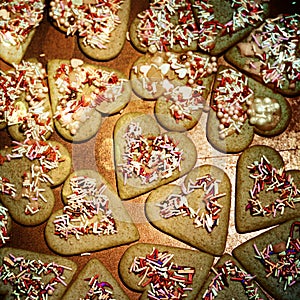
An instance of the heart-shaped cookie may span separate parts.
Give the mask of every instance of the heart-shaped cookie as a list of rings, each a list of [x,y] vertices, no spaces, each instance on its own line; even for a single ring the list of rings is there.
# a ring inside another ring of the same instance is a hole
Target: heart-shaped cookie
[[[275,299],[293,300],[300,298],[300,286],[298,282],[299,258],[299,218],[286,222],[259,235],[242,244],[233,250],[233,254],[248,272],[256,275],[256,279],[259,284],[269,295]]]
[[[0,153],[1,166],[0,171],[1,184],[3,189],[0,195],[1,200],[8,209],[11,216],[15,221],[23,225],[38,225],[48,219],[51,214],[55,202],[55,198],[51,188],[60,184],[66,179],[70,172],[71,168],[71,159],[67,150],[62,144],[52,141],[45,142],[39,141],[30,141],[26,143],[18,143],[16,147],[3,150]]]
[[[45,70],[42,65],[35,59],[28,59],[14,65],[14,68],[5,73],[0,72],[1,99],[0,102],[0,129],[8,125],[8,130],[13,140],[20,141],[27,139],[44,140],[49,138],[54,129],[52,117],[52,111],[48,91],[48,87],[46,79],[47,75]]]
[[[107,115],[115,114],[125,107],[130,100],[131,92],[131,88],[129,80],[120,72],[107,67],[101,67],[94,65],[85,63],[81,60],[75,58],[70,60],[63,60],[55,59],[48,62],[49,85],[55,126],[58,131],[66,140],[79,142],[89,139],[96,134],[100,127],[102,118],[102,114]]]
[[[183,186],[171,184],[160,187],[150,193],[146,201],[145,208],[146,215],[152,225],[165,233],[170,235],[198,249],[214,255],[222,255],[225,248],[227,237],[229,219],[231,195],[231,184],[227,175],[220,169],[211,165],[203,165],[194,169],[187,174]]]
[[[91,170],[78,170],[70,175],[63,186],[62,193],[62,198],[65,205],[64,209],[55,212],[49,219],[45,231],[45,235],[48,246],[54,251],[63,255],[71,255],[115,247],[133,242],[139,239],[139,234],[136,228],[121,201],[111,186],[98,172]]]
[[[300,24],[300,16],[294,10],[289,13],[279,15],[275,15],[271,18],[266,19],[264,23],[259,28],[252,30],[251,34],[226,52],[224,56],[228,62],[255,79],[265,84],[269,87],[288,97],[295,97],[300,95],[300,82],[297,78],[299,73],[297,69],[297,61],[299,61],[299,36],[298,32]],[[280,68],[277,67],[280,62]]]
[[[199,31],[198,42],[198,46],[201,50],[209,53],[212,55],[220,55],[235,44],[244,37],[250,34],[251,30],[255,27],[257,27],[262,23],[264,18],[270,13],[269,3],[262,1],[251,1],[251,2],[244,0],[237,2],[218,0],[191,0],[192,8]]]
[[[85,299],[85,297],[93,298],[101,295],[103,299],[117,299],[127,300],[129,299],[119,284],[109,271],[106,268],[98,259],[92,258],[84,267],[80,272],[72,284],[64,295],[62,299],[63,300]]]
[[[95,60],[109,60],[115,58],[121,51],[125,43],[130,11],[131,1],[127,0],[122,1],[118,0],[111,2],[92,1],[88,0],[78,1],[64,0],[60,2],[52,1],[50,3],[49,15],[54,26],[69,36],[77,35],[79,47],[85,55]]]
[[[184,1],[166,2],[150,1],[149,8],[139,13],[130,25],[129,36],[134,47],[141,52],[146,52],[152,48],[163,51],[185,52],[190,50],[194,51],[197,50],[197,44],[198,32],[193,13],[191,9],[191,3],[185,0]]]
[[[119,264],[119,270],[120,276],[125,285],[131,289],[143,293],[140,299],[144,300],[154,297],[159,298],[163,296],[168,299],[176,298],[181,299],[182,293],[186,294],[185,299],[195,299],[208,274],[213,262],[213,256],[203,252],[174,247],[165,246],[156,244],[150,244],[138,243],[128,248],[124,253]]]
[[[300,183],[300,170],[287,170],[285,169],[283,160],[279,152],[272,148],[267,146],[252,146],[244,151],[239,158],[237,164],[236,187],[236,209],[235,213],[236,227],[238,232],[243,233],[257,230],[269,227],[300,216],[298,205],[300,197],[299,189]]]
[[[249,274],[234,257],[229,254],[224,254],[214,265],[212,268],[212,271],[204,284],[201,289],[196,299],[196,300],[227,299],[238,299],[240,300],[257,299],[265,300],[268,299],[261,289],[254,280],[256,274]]]
[[[284,97],[238,71],[232,68],[224,66],[219,66],[211,97],[211,111],[210,109],[207,125],[207,137],[209,142],[218,150],[226,153],[237,153],[242,151],[250,145],[253,139],[255,133],[266,137],[270,137],[278,135],[286,129],[290,121],[292,113],[290,105]]]
[[[28,298],[29,294],[38,299],[43,299],[48,294],[52,300],[61,300],[77,269],[77,265],[71,260],[54,255],[49,255],[15,248],[5,247],[0,250],[0,295],[2,300],[15,299],[17,294],[20,299]],[[24,290],[24,286],[28,286]],[[10,275],[15,274],[15,276]]]
[[[43,18],[45,3],[43,0],[19,0],[17,1],[8,1],[0,3],[0,58],[9,64],[19,64],[23,58],[36,30]]]
[[[197,155],[195,146],[191,139],[182,133],[174,132],[161,133],[160,128],[155,120],[152,116],[141,113],[127,113],[118,119],[115,125],[114,132],[114,152],[115,160],[117,185],[119,194],[122,199],[129,199],[150,191],[155,188],[175,180],[190,171],[196,163]]]

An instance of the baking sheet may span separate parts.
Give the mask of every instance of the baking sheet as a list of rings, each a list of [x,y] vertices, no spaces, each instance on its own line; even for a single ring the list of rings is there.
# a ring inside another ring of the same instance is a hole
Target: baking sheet
[[[49,22],[46,15],[38,28],[33,40],[24,58],[36,57],[45,65],[49,59],[58,58],[65,59],[78,58],[90,63],[116,68],[129,76],[130,69],[135,60],[142,55],[133,48],[130,42],[126,41],[124,48],[118,57],[108,62],[96,62],[86,57],[79,49],[76,37],[67,37],[62,33],[56,30]],[[56,133],[52,135],[51,140],[57,140],[67,147],[73,157],[73,169],[88,168],[96,169],[115,187],[115,178],[112,147],[114,142],[112,138],[114,125],[121,114],[104,118],[101,128],[95,137],[82,144],[72,144],[65,141]],[[232,195],[231,214],[226,252],[230,253],[232,249],[247,239],[260,233],[240,234],[236,233],[234,223],[234,208],[235,170],[238,154],[227,154],[221,153],[211,147],[207,141],[205,132],[207,115],[203,113],[199,124],[187,133],[196,144],[198,155],[197,165],[206,164],[213,164],[221,168],[229,175],[232,185]],[[300,97],[288,99],[293,111],[293,117],[287,130],[282,134],[273,138],[262,138],[256,134],[252,145],[264,144],[275,148],[281,153],[288,169],[300,169],[300,151],[299,147],[300,129]],[[140,234],[140,242],[158,243],[192,249],[189,246],[157,230],[148,223],[144,213],[144,202],[148,195],[146,194],[131,200],[125,200],[124,204],[137,226]],[[8,245],[13,247],[50,254],[54,254],[45,243],[44,234],[45,223],[39,226],[31,227],[24,227],[14,222],[13,224],[11,240]],[[138,299],[140,295],[126,288],[119,279],[118,270],[118,264],[121,256],[129,246],[125,245],[83,256],[77,255],[69,258],[78,264],[78,273],[90,258],[98,258],[111,272],[131,299]],[[132,93],[132,99],[122,113],[137,111],[153,114],[154,101],[143,101]],[[138,12],[148,7],[148,1],[132,0],[132,8],[130,14],[130,23]],[[1,130],[0,135],[0,148],[11,145],[11,140],[6,130]],[[54,189],[56,200],[54,211],[63,207],[60,195],[61,186]],[[11,68],[0,60],[0,69],[5,70]],[[218,62],[222,64],[226,64],[222,56]]]

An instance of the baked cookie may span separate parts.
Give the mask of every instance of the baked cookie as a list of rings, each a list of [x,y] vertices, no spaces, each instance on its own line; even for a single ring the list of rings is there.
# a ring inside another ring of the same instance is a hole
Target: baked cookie
[[[106,67],[101,67],[94,65],[85,63],[79,59],[63,60],[55,59],[48,62],[49,85],[55,126],[60,135],[66,140],[78,142],[87,140],[96,134],[101,124],[102,114],[110,115],[118,112],[126,106],[130,99],[131,93],[131,86],[129,81],[123,73]]]
[[[173,88],[179,85],[188,85],[205,96],[207,96],[214,77],[213,73],[217,72],[217,59],[204,54],[190,51],[186,53],[181,53],[157,51],[147,53],[136,60],[131,69],[130,78],[134,92],[143,99],[148,100],[154,100],[168,92],[172,92]]]
[[[0,58],[10,65],[19,64],[23,58],[36,30],[43,18],[45,5],[43,0],[18,0],[16,1],[1,1],[0,6]]]
[[[299,190],[300,182],[300,170],[286,170],[283,160],[279,152],[272,148],[267,146],[252,146],[244,151],[239,158],[237,164],[236,187],[236,210],[235,214],[236,226],[238,232],[243,233],[257,230],[269,227],[300,216],[298,207],[300,199],[300,194]]]
[[[79,46],[83,53],[94,60],[109,60],[115,58],[121,51],[125,43],[130,11],[131,1],[127,0],[102,1],[100,0],[83,0],[79,1],[67,0],[59,1],[55,0],[50,2],[49,15],[54,26],[69,36],[77,35]]]
[[[55,198],[51,188],[60,184],[65,180],[70,172],[71,166],[71,158],[66,148],[58,142],[29,141],[23,144],[17,143],[15,147],[6,149],[0,151],[0,156],[1,166],[0,171],[1,183],[3,190],[0,194],[1,201],[9,211],[12,218],[17,222],[23,225],[38,225],[48,219],[52,212],[55,200]]]
[[[61,257],[14,248],[5,247],[0,250],[0,291],[1,299],[7,300],[20,299],[26,299],[30,298],[35,299],[47,299],[60,300],[75,273],[77,269],[77,265],[73,261]]]
[[[71,255],[100,250],[131,243],[139,239],[139,234],[136,228],[121,201],[110,185],[98,172],[91,170],[79,170],[70,175],[63,186],[62,193],[62,198],[65,205],[64,209],[57,211],[49,218],[45,231],[45,235],[48,246],[54,251],[63,255]]]
[[[0,248],[4,246],[6,246],[10,239],[10,237],[12,226],[12,220],[8,211],[8,209],[1,204],[0,205]],[[2,192],[2,187],[4,190],[3,178],[0,177],[0,188]]]
[[[142,293],[141,300],[159,298],[163,297],[169,299],[176,298],[181,300],[184,293],[184,299],[195,299],[208,274],[213,262],[213,256],[199,251],[185,249],[154,244],[150,244],[138,243],[128,248],[124,253],[119,264],[119,270],[120,276],[125,285],[131,289]]]
[[[290,121],[292,112],[289,104],[284,97],[238,71],[230,67],[220,66],[218,70],[211,97],[211,108],[207,123],[207,137],[212,146],[222,152],[235,153],[241,152],[251,144],[255,133],[265,137],[270,137],[278,135],[286,129]]]
[[[141,52],[147,52],[150,48],[154,48],[160,51],[166,51],[183,52],[191,50],[193,51],[197,50],[198,30],[191,7],[191,3],[186,0],[178,0],[172,1],[164,0],[162,1],[154,0],[149,2],[149,8],[139,13],[130,25],[129,36],[132,43],[137,50]]]
[[[300,26],[300,15],[295,13],[290,13],[266,19],[264,23],[258,28],[253,30],[251,34],[226,52],[225,57],[227,61],[242,71],[287,97],[294,97],[300,94],[300,74],[299,76],[300,48],[299,34]]]
[[[64,295],[62,300],[87,299],[105,299],[109,300],[116,299],[129,300],[129,299],[116,280],[100,261],[94,258],[89,260],[85,267],[81,271],[75,280]]]
[[[5,73],[0,70],[0,84],[1,88],[0,93],[0,129],[8,126],[8,130],[13,140],[20,141],[27,139],[44,140],[49,138],[54,130],[54,126],[52,118],[52,111],[48,91],[48,85],[46,80],[47,74],[41,63],[34,59],[30,59],[14,65],[14,68]]]
[[[299,218],[284,223],[253,238],[234,249],[233,254],[248,272],[256,275],[256,280],[267,293],[275,299],[288,300],[298,299],[300,296],[300,286],[298,281],[299,277],[299,251],[300,247],[299,242]]]
[[[184,175],[192,169],[196,162],[197,154],[195,146],[191,139],[182,133],[174,132],[161,133],[160,128],[152,116],[138,112],[136,113],[128,113],[121,116],[116,123],[114,129],[114,151],[115,163],[117,186],[119,194],[122,199],[130,199],[150,191],[160,186],[168,183]]]
[[[255,1],[253,0],[249,1],[243,0],[239,1],[231,0],[191,0],[192,6],[199,32],[198,42],[198,46],[201,50],[209,53],[212,55],[220,55],[250,33],[253,28],[258,27],[269,13],[269,2],[262,0]]]
[[[160,187],[150,193],[145,204],[145,212],[148,219],[151,224],[163,232],[176,238],[198,249],[213,255],[222,255],[225,248],[227,237],[229,219],[231,195],[231,184],[227,175],[220,169],[211,165],[204,165],[195,168],[188,173],[182,186],[171,184]]]
[[[268,299],[262,291],[255,281],[255,274],[250,274],[246,272],[240,264],[234,257],[229,254],[224,254],[214,265],[211,269],[211,272],[208,278],[197,297],[196,300],[212,300],[217,299],[228,300],[237,299],[241,300],[256,299],[265,300],[263,299]]]

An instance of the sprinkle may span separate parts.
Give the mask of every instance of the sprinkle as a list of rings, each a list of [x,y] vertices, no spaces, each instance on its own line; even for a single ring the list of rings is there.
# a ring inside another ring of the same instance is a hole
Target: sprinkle
[[[219,181],[213,178],[211,175],[208,174],[202,177],[197,178],[195,182],[190,181],[187,187],[183,186],[181,193],[177,194],[172,194],[158,204],[160,208],[160,216],[163,218],[169,218],[181,215],[183,216],[187,216],[192,219],[194,224],[195,228],[204,228],[210,233],[218,224],[219,219],[222,206],[218,203],[218,199],[225,196],[225,194],[218,194],[218,187]],[[203,199],[199,200],[199,206],[196,211],[191,207],[189,206],[188,199],[186,196],[192,193],[198,189],[203,189],[204,191]],[[201,204],[205,206],[205,213],[200,214],[201,208]]]
[[[27,61],[23,61],[19,64],[14,65],[14,69],[6,73],[0,71],[0,123],[5,122],[10,126],[15,125],[19,125],[19,131],[22,132],[26,139],[45,140],[47,135],[53,131],[52,120],[52,116],[45,104],[48,93],[48,89],[46,81],[46,72],[40,63],[35,63]],[[19,100],[21,94],[25,94],[25,99],[28,104],[28,110],[26,107],[25,103]]]
[[[58,26],[64,28],[67,36],[71,36],[77,33],[83,40],[83,44],[93,48],[106,49],[111,37],[111,34],[117,29],[121,22],[121,21],[118,15],[122,7],[123,1],[119,0],[107,1],[95,1],[95,3],[75,3],[75,1],[64,0],[62,1],[51,1],[49,15]]]
[[[12,295],[14,295],[16,300],[25,297],[32,300],[47,299],[51,295],[59,283],[66,285],[64,281],[64,274],[65,270],[73,270],[52,262],[48,263],[38,260],[25,259],[24,257],[16,257],[10,254],[3,258],[2,264],[0,267],[0,279],[4,285],[11,285],[13,289]],[[46,298],[42,297],[46,294]]]
[[[212,300],[218,297],[218,292],[219,292],[229,287],[228,278],[232,281],[237,281],[241,283],[244,289],[245,294],[249,300],[250,299],[262,300],[263,298],[259,295],[258,291],[258,287],[254,285],[253,280],[256,277],[249,274],[247,274],[244,270],[239,267],[232,260],[228,260],[223,264],[211,269],[216,275],[212,280],[208,288],[203,295],[201,299],[208,300]]]
[[[89,289],[85,297],[79,299],[82,300],[86,299],[93,300],[116,300],[113,296],[113,288],[111,284],[107,282],[100,281],[98,280],[99,276],[97,273],[96,275],[92,276],[94,277],[83,279],[88,282]]]
[[[0,248],[4,246],[10,239],[9,235],[8,234],[8,227],[7,229],[8,221],[8,212],[7,208],[6,208],[1,205],[0,206]],[[0,181],[1,183],[1,178]]]
[[[253,245],[256,253],[255,258],[257,258],[264,267],[266,274],[267,278],[271,276],[277,279],[279,283],[283,286],[284,291],[299,281],[300,267],[299,252],[300,254],[300,243],[298,238],[294,238],[295,226],[299,227],[300,223],[296,221],[292,223],[289,235],[286,243],[282,242],[278,245],[274,245],[270,244],[265,247],[262,251],[258,251],[255,244]],[[279,250],[274,251],[277,247]]]
[[[219,135],[221,139],[236,133],[240,133],[241,129],[248,117],[247,113],[248,107],[252,102],[254,95],[253,91],[249,88],[246,77],[241,73],[232,69],[226,69],[221,71],[217,80],[217,86],[214,91],[212,108],[216,113],[216,115],[220,122],[219,129]]]
[[[295,209],[295,204],[300,201],[300,192],[291,176],[287,174],[284,168],[278,169],[272,166],[266,157],[262,156],[260,160],[253,163],[247,167],[249,170],[249,175],[254,181],[252,189],[249,191],[250,197],[246,209],[250,211],[251,215],[256,216],[271,216],[276,217],[276,213],[279,209],[281,216],[283,213],[285,208]],[[270,204],[263,206],[259,197],[260,191],[273,192],[276,199]]]
[[[141,279],[138,284],[143,287],[149,285],[148,296],[149,299],[182,299],[187,296],[188,292],[192,290],[189,286],[193,284],[193,278],[195,271],[194,267],[184,266],[180,266],[172,261],[174,255],[167,252],[159,252],[157,248],[153,248],[152,252],[146,255],[146,257],[135,257],[129,271],[142,278]]]
[[[43,18],[43,14],[45,6],[42,0],[22,0],[14,1],[11,0],[0,3],[0,13],[1,11],[0,20],[0,43],[5,46],[13,46],[19,48],[21,44],[25,42],[27,37],[31,33],[34,28],[38,27]]]
[[[102,103],[111,103],[117,100],[122,94],[124,90],[124,79],[119,79],[117,75],[113,72],[109,72],[101,69],[97,69],[83,65],[82,61],[78,59],[72,59],[70,64],[61,63],[54,76],[56,87],[59,92],[58,104],[54,116],[72,135],[76,134],[82,123],[89,119],[92,113],[94,108]],[[87,86],[90,91],[84,90]]]
[[[104,193],[106,186],[104,185],[98,186],[96,179],[84,176],[75,176],[70,181],[72,193],[67,198],[67,204],[64,208],[62,215],[57,216],[53,222],[55,225],[55,235],[58,235],[66,240],[72,236],[74,236],[79,240],[82,235],[92,234],[100,236],[101,235],[111,235],[117,233],[116,223],[109,208],[109,199]]]
[[[192,42],[198,39],[198,31],[191,8],[191,4],[181,0],[157,0],[150,2],[150,7],[137,15],[139,22],[137,26],[137,36],[142,46],[147,47],[155,46],[160,51],[171,50],[178,46],[184,49],[185,48],[190,46]],[[177,20],[175,23],[173,16],[178,16]]]
[[[123,175],[125,185],[128,178],[139,178],[143,184],[151,183],[159,178],[169,178],[176,170],[180,170],[180,164],[184,152],[177,147],[175,142],[166,134],[155,137],[151,136],[145,137],[142,134],[142,129],[138,124],[131,122],[128,126],[124,135],[125,145],[122,160],[123,158],[123,163],[117,166]]]
[[[260,67],[259,71],[265,83],[272,83],[277,87],[294,89],[296,84],[300,78],[300,59],[297,53],[297,46],[299,43],[299,25],[300,23],[299,14],[295,14],[291,15],[284,15],[274,18],[270,18],[259,28],[252,33],[250,43],[251,43],[259,48],[253,47],[255,57],[250,60],[249,64],[253,63],[258,60]]]

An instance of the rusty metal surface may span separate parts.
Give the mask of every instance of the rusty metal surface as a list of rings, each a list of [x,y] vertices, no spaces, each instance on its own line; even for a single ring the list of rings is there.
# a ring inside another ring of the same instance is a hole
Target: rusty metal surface
[[[120,56],[108,62],[96,62],[84,56],[78,48],[76,38],[72,37],[67,38],[53,27],[45,17],[34,38],[24,58],[36,57],[44,64],[50,59],[55,58],[70,59],[76,57],[88,62],[115,68],[128,75],[133,63],[140,55],[127,40]],[[112,147],[113,143],[112,137],[114,125],[120,114],[104,118],[103,123],[97,135],[87,142],[80,144],[72,144],[65,141],[55,132],[50,139],[61,141],[69,150],[73,159],[73,169],[88,168],[98,169],[115,188],[115,179]],[[258,232],[243,235],[236,233],[234,223],[234,208],[235,168],[238,155],[223,154],[211,147],[207,141],[205,131],[207,116],[204,112],[198,125],[187,133],[193,140],[197,147],[198,155],[197,166],[206,163],[214,164],[222,168],[230,176],[233,192],[232,196],[231,215],[226,252],[230,253],[233,248],[251,237],[258,234]],[[293,110],[293,117],[287,130],[279,136],[272,138],[263,138],[256,135],[252,144],[262,144],[271,146],[281,152],[288,169],[300,169],[300,151],[299,147],[300,129],[300,114],[299,110],[300,104],[300,98],[288,98]],[[148,223],[144,213],[144,203],[148,194],[124,202],[125,205],[137,226],[140,234],[140,242],[158,243],[186,248],[192,248],[185,244],[157,230]],[[45,223],[39,226],[31,227],[24,227],[14,222],[10,246],[49,254],[53,254],[45,242],[44,233]],[[98,258],[111,272],[132,300],[138,299],[140,295],[126,288],[119,279],[118,270],[118,264],[120,258],[128,246],[122,246],[93,253],[89,256],[72,256],[71,259],[78,264],[78,273],[91,257]],[[153,114],[154,101],[143,101],[133,94],[131,101],[122,113],[137,111]],[[136,13],[148,7],[148,1],[132,0],[132,9],[130,13],[130,21],[132,21]],[[0,148],[11,145],[11,140],[6,130],[1,130],[0,135]],[[54,189],[56,200],[54,211],[63,207],[60,195],[61,186]],[[9,66],[0,61],[1,70],[7,70]],[[226,64],[221,57],[219,62]]]

